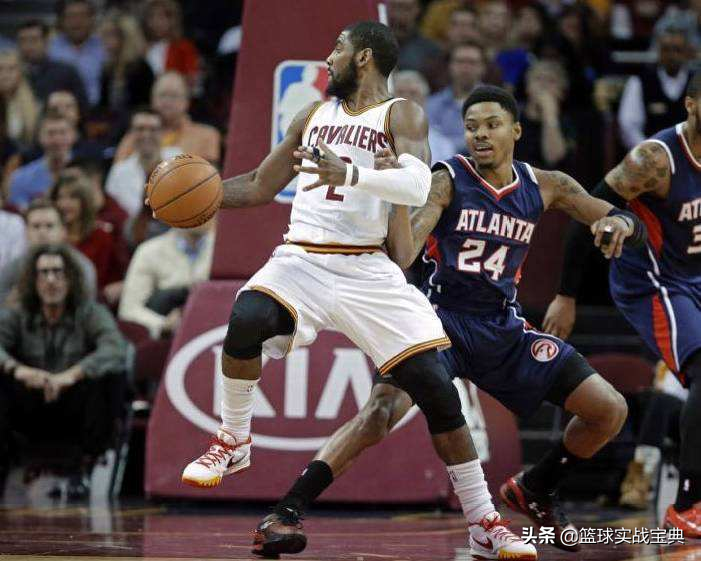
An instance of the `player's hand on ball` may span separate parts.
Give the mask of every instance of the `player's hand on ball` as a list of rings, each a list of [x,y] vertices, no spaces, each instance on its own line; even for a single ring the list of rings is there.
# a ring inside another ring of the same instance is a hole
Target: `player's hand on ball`
[[[320,140],[317,147],[311,147],[299,146],[293,153],[294,157],[298,159],[311,161],[316,163],[317,167],[294,164],[293,169],[299,173],[303,172],[318,175],[318,180],[310,185],[304,187],[302,191],[308,191],[323,186],[344,186],[346,175],[346,162],[342,160],[322,141]]]
[[[384,148],[375,154],[374,159],[374,169],[378,170],[395,169],[401,167],[398,162],[397,158],[392,151],[388,148]]]
[[[633,234],[634,230],[632,225],[625,218],[618,216],[608,216],[600,219],[591,225],[591,231],[594,236],[594,242],[595,246],[600,248],[604,256],[608,259],[621,256],[624,241],[629,236]]]
[[[574,298],[562,295],[557,295],[549,305],[543,321],[543,328],[545,332],[560,338],[564,339],[568,338],[573,329],[576,317],[576,302]]]

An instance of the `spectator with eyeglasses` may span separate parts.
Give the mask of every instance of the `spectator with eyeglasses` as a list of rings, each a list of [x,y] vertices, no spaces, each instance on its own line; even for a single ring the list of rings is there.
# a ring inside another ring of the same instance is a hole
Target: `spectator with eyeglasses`
[[[113,402],[114,393],[109,388],[123,387],[122,378],[110,379],[111,376],[123,377],[126,370],[126,344],[110,312],[102,305],[85,298],[81,269],[67,245],[42,244],[32,249],[20,285],[19,307],[0,309],[0,458],[7,459],[11,431],[19,432],[31,441],[50,442],[54,439],[75,440],[79,453],[78,467],[69,480],[69,496],[85,497],[88,489],[89,473],[97,457],[109,447],[118,405]]]

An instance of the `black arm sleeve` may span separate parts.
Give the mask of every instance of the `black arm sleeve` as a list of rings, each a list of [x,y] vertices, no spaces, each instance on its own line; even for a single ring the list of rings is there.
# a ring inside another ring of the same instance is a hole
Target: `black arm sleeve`
[[[567,231],[565,238],[566,242],[559,294],[576,298],[580,287],[584,268],[593,248],[591,231],[589,227],[573,220]],[[592,196],[605,200],[619,208],[625,208],[626,200],[614,191],[603,179],[591,192]]]

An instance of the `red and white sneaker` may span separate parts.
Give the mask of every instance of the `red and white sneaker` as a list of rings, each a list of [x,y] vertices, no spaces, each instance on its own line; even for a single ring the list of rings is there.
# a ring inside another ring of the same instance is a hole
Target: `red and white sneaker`
[[[469,528],[470,538],[470,552],[473,557],[484,559],[500,559],[520,561],[535,561],[537,557],[537,552],[534,546],[526,543],[506,526],[507,522],[502,519],[499,513],[495,511],[487,515],[477,524],[470,524]]]
[[[214,487],[220,483],[223,476],[245,470],[250,466],[251,446],[251,440],[250,436],[245,442],[237,443],[236,438],[221,427],[211,442],[207,452],[194,461],[187,465],[182,474],[182,482],[192,486],[205,488]]]
[[[679,512],[675,509],[673,504],[669,506],[666,511],[663,524],[666,529],[677,528],[682,530],[685,538],[693,538],[697,539],[701,538],[701,510],[698,503],[693,507],[685,511]]]

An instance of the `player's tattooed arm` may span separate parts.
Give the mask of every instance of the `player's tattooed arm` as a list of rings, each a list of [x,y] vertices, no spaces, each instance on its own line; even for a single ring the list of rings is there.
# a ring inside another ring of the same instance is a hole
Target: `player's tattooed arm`
[[[438,223],[443,212],[452,202],[454,186],[450,173],[444,169],[440,169],[432,174],[432,181],[427,203],[422,207],[414,209],[411,213],[411,227],[413,243],[413,250],[407,268],[421,252],[429,235]]]
[[[387,240],[388,254],[403,270],[411,265],[422,250],[428,237],[439,221],[443,211],[450,205],[453,195],[453,182],[448,170],[440,169],[432,174],[432,180],[427,202],[424,206],[415,208],[407,216],[408,207],[394,205],[390,217]],[[382,150],[375,155],[375,168],[380,170],[400,167],[396,156],[389,150]]]
[[[594,239],[595,246],[600,247],[604,255],[608,260],[612,257],[620,257],[625,239],[634,234],[635,228],[631,221],[619,215],[615,216],[607,216],[614,207],[608,202],[590,195],[578,182],[568,175],[559,171],[553,171],[533,170],[539,183],[545,208],[552,208],[561,210],[576,220],[590,226]],[[605,232],[611,235],[609,240],[602,246],[602,237]]]
[[[292,167],[301,161],[293,157],[293,153],[302,142],[302,137],[309,114],[317,107],[318,101],[308,105],[297,114],[291,123],[281,143],[274,148],[255,170],[227,179],[223,182],[224,192],[222,207],[227,208],[251,207],[267,204],[293,179],[296,174]]]
[[[627,200],[633,199],[644,193],[654,193],[660,196],[665,196],[669,188],[671,175],[669,158],[663,146],[657,142],[645,141],[633,148],[617,166],[606,175],[605,180],[608,185],[622,197]]]

